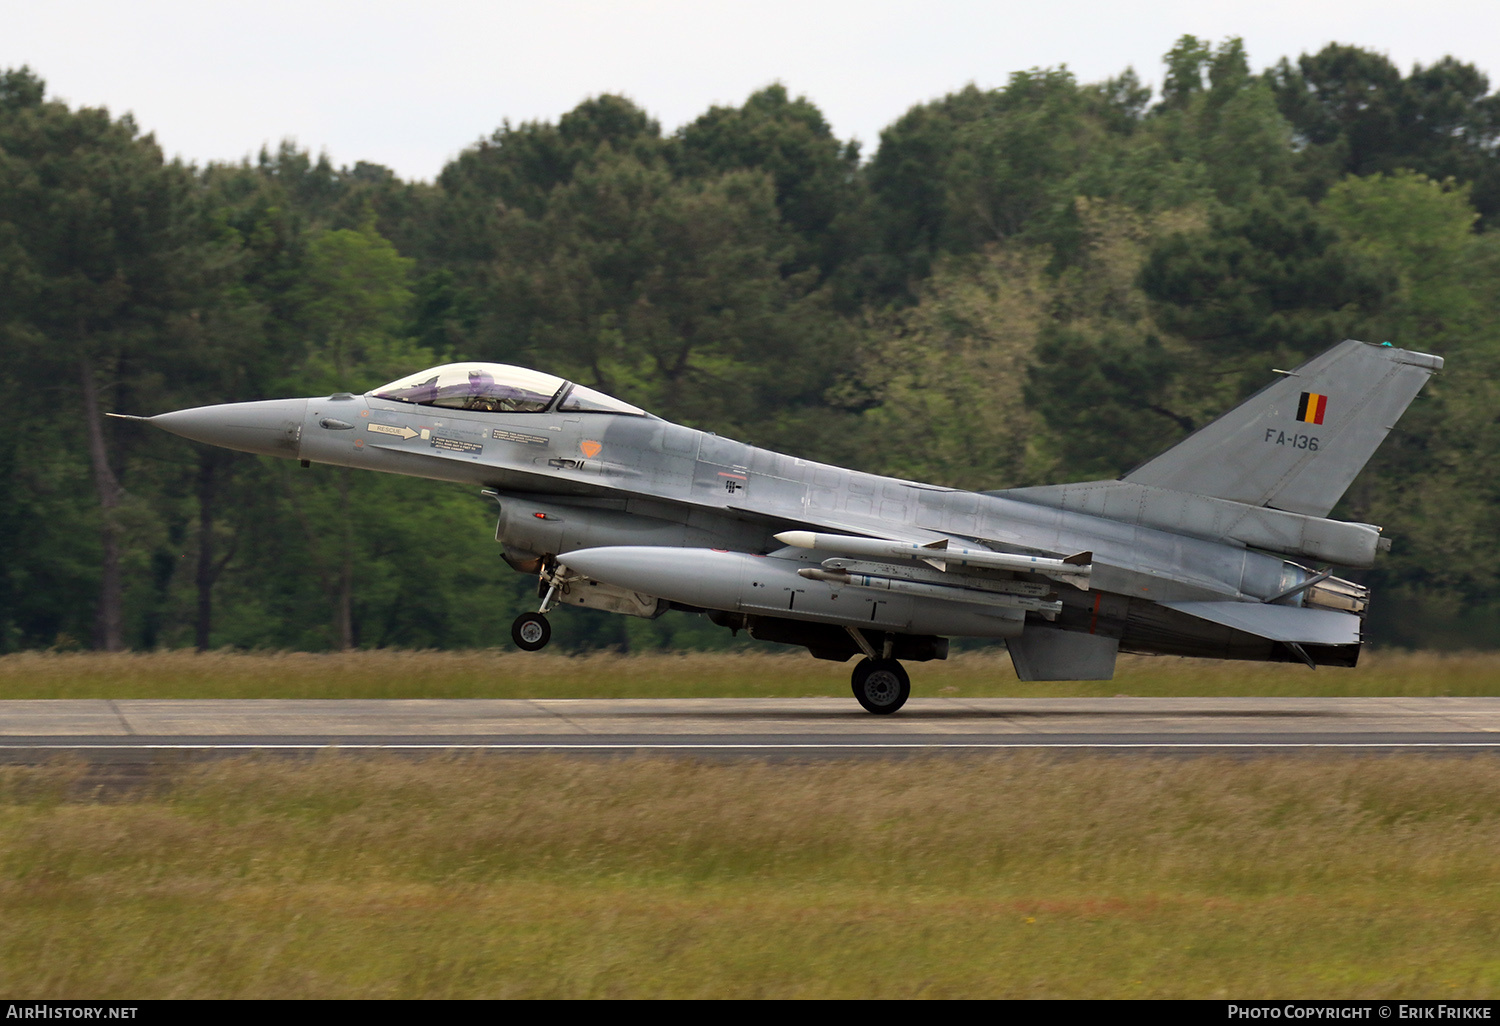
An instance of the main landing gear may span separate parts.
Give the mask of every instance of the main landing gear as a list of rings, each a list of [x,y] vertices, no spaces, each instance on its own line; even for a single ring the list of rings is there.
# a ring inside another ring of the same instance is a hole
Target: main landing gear
[[[901,709],[910,697],[911,687],[909,675],[894,656],[898,636],[888,633],[880,634],[853,627],[844,627],[864,657],[854,667],[851,677],[851,687],[854,697],[865,710],[875,715],[890,715]],[[525,651],[540,651],[550,642],[551,628],[546,615],[565,586],[581,578],[567,575],[566,568],[553,564],[543,568],[539,576],[540,607],[536,612],[523,613],[514,620],[511,633],[516,646]],[[908,645],[907,655],[912,658],[924,658],[923,654],[912,655]],[[832,658],[847,658],[835,649]]]
[[[880,715],[894,713],[904,705],[910,694],[910,679],[903,667],[893,658],[872,659],[867,657],[856,665],[852,674],[851,683],[854,696],[863,708],[871,713]]]
[[[879,715],[891,714],[899,710],[910,696],[910,678],[898,661],[892,657],[895,637],[886,634],[881,650],[877,651],[862,629],[847,627],[847,631],[866,656],[854,668],[851,678],[851,685],[854,696],[866,711]]]

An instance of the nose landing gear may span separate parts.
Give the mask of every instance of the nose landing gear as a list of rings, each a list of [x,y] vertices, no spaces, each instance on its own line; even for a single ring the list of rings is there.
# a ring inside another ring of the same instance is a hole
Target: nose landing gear
[[[526,651],[538,651],[547,645],[551,636],[551,627],[545,613],[552,607],[561,587],[578,578],[568,578],[564,567],[554,564],[543,569],[539,575],[541,583],[546,585],[538,611],[534,613],[523,613],[513,621],[511,633],[514,644]]]
[[[551,632],[550,623],[543,613],[525,613],[517,617],[513,623],[511,633],[514,643],[520,648],[526,651],[538,651],[547,645],[550,640]]]

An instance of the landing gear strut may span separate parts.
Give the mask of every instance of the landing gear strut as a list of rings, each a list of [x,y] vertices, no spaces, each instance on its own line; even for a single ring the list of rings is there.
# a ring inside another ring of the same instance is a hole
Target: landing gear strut
[[[862,707],[871,713],[881,715],[894,713],[904,705],[910,694],[910,679],[906,672],[894,658],[867,658],[856,664],[852,674],[851,682],[853,693]]]
[[[553,564],[544,568],[539,575],[541,584],[546,586],[537,612],[520,614],[512,624],[512,639],[517,646],[526,651],[537,651],[545,647],[550,640],[551,632],[550,624],[545,614],[551,608],[561,587],[578,578],[565,578],[566,568]]]

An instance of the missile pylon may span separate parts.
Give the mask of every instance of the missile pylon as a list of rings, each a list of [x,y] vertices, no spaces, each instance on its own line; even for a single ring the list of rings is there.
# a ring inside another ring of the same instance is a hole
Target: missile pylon
[[[964,588],[957,585],[946,585],[816,568],[802,568],[797,571],[798,575],[806,579],[823,581],[832,584],[869,590],[883,590],[942,600],[1053,614],[1061,612],[1063,603],[1040,598]]]

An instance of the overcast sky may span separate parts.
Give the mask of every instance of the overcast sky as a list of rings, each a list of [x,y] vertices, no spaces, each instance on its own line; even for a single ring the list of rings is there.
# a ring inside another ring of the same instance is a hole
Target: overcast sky
[[[910,0],[528,0],[285,0],[166,2],[162,0],[0,0],[0,68],[28,65],[48,82],[49,94],[77,106],[105,106],[118,115],[127,111],[172,154],[195,163],[238,160],[287,137],[343,166],[362,159],[387,165],[406,178],[430,179],[457,153],[504,121],[553,120],[590,95],[611,91],[629,96],[671,131],[715,104],[738,105],[751,92],[776,80],[819,105],[839,137],[859,139],[868,158],[878,143],[880,130],[911,106],[965,86],[998,87],[1016,70],[1066,64],[1081,81],[1099,81],[1133,65],[1146,82],[1160,84],[1162,54],[1184,33],[1211,40],[1243,37],[1254,69],[1337,40],[1384,52],[1405,72],[1449,54],[1500,77],[1500,3],[1495,0],[1144,0],[1052,0],[1048,2]]]

